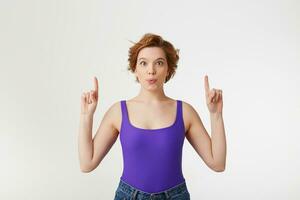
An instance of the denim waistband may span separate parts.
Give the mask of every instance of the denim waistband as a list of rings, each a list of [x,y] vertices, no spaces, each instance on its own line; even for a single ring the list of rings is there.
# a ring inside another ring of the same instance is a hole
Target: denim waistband
[[[122,192],[126,193],[134,198],[137,198],[137,196],[150,197],[167,197],[167,198],[174,195],[179,194],[187,190],[186,182],[185,181],[175,186],[163,191],[156,193],[149,193],[138,189],[134,187],[120,179],[119,185],[118,187]]]

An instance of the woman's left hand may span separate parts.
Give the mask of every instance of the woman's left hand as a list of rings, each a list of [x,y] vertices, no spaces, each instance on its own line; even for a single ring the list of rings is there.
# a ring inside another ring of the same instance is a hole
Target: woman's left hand
[[[208,77],[207,74],[204,78],[205,93],[206,99],[206,103],[208,107],[210,113],[213,114],[218,113],[222,113],[223,103],[222,91],[221,89],[217,89],[213,88],[211,91],[209,87]]]

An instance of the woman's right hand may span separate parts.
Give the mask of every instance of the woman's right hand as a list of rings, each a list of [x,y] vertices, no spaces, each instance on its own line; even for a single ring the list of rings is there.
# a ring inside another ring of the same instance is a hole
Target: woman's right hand
[[[82,93],[81,98],[81,114],[88,115],[93,115],[96,109],[98,101],[98,81],[96,77],[94,77],[94,86],[95,90],[90,90],[90,92],[86,92]]]

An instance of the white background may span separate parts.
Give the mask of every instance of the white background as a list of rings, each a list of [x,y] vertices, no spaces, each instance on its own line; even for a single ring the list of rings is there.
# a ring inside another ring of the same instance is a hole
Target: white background
[[[300,199],[299,185],[300,181],[299,139],[300,99],[298,87],[300,83],[300,6],[299,1],[285,0],[277,1],[265,0],[243,1],[113,1],[45,0],[39,1],[3,0],[0,4],[0,92],[1,97],[0,110],[0,199],[53,200],[76,200],[87,199],[92,200],[113,199],[123,168],[121,149],[119,138],[110,151],[97,168],[90,173],[82,173],[79,168],[78,149],[78,135],[81,92],[93,89],[93,76],[98,77],[100,97],[94,119],[94,134],[100,123],[104,113],[114,102],[134,97],[139,92],[139,84],[134,83],[134,75],[127,71],[128,48],[132,45],[128,40],[137,41],[147,32],[159,34],[180,49],[180,58],[176,75],[165,86],[165,92],[170,97],[183,100],[193,105],[198,112],[208,131],[210,132],[210,119],[204,96],[204,75],[208,74],[211,88],[223,89],[224,107],[223,112],[227,143],[227,163],[225,172],[217,173],[208,168],[186,139],[183,151],[183,171],[192,200],[216,200],[220,199],[237,200],[280,200],[284,199],[295,200]]]

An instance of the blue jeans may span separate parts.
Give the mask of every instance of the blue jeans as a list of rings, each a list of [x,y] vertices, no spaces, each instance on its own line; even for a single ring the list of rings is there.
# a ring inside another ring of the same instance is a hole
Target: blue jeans
[[[187,188],[186,183],[184,182],[164,191],[163,191],[159,193],[149,193],[139,190],[136,188],[128,184],[121,180],[120,181],[117,190],[116,189],[114,200],[190,200],[190,195]]]

